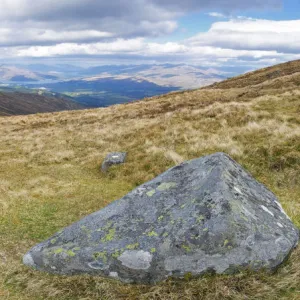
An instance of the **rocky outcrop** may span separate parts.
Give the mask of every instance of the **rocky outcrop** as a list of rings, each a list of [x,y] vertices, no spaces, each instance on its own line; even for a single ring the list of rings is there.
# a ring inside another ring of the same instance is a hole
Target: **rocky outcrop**
[[[106,157],[102,164],[101,168],[102,172],[106,173],[108,169],[113,165],[121,164],[125,162],[127,155],[127,153],[125,152],[112,152],[114,153],[109,153]]]
[[[195,276],[207,273],[230,274],[245,268],[274,270],[286,259],[298,241],[298,231],[284,211],[274,194],[257,181],[238,164],[224,153],[217,153],[212,155],[189,161],[175,167],[137,188],[119,200],[115,201],[103,209],[90,215],[59,232],[46,241],[32,248],[24,257],[24,263],[36,269],[58,274],[76,274],[85,273],[111,277],[130,283],[154,283],[170,276],[183,277],[187,274]]]

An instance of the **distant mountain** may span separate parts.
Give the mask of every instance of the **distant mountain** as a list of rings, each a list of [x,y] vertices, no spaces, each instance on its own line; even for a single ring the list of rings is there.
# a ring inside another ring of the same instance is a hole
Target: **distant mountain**
[[[49,73],[53,72],[62,73],[80,73],[84,71],[86,69],[85,68],[77,66],[66,64],[56,64],[52,65],[38,64],[32,64],[28,65],[22,66],[23,67],[34,72]]]
[[[22,89],[18,90],[6,88],[0,88],[0,116],[21,115],[49,112],[53,112],[67,110],[73,110],[86,108],[84,106],[77,103],[68,98],[58,94],[43,92],[45,91],[26,91]]]
[[[181,64],[171,65],[173,64],[165,64],[163,65],[155,65],[150,68],[138,72],[138,75],[143,77],[148,80],[154,83],[165,86],[176,86],[182,89],[193,89],[212,84],[213,83],[221,81],[227,78],[226,73],[215,69],[205,69],[200,67]]]
[[[144,64],[140,65],[107,65],[92,67],[89,68],[82,72],[86,75],[99,75],[104,73],[106,74],[115,75],[119,75],[123,74],[132,75],[137,74],[142,71],[147,70],[152,67],[152,65]]]
[[[37,72],[34,72],[28,69],[18,67],[14,66],[8,66],[2,65],[0,68],[0,81],[9,82],[29,82],[45,80],[57,80],[59,77],[53,74],[45,74]]]
[[[24,71],[30,72],[41,77],[41,73],[43,78],[37,80],[44,80],[46,75],[55,77],[61,80],[80,79],[93,76],[102,76],[104,75],[113,77],[116,76],[141,77],[158,85],[167,86],[179,87],[183,89],[197,88],[217,82],[238,74],[243,73],[243,70],[239,70],[239,72],[235,72],[234,68],[228,69],[215,69],[198,66],[194,66],[186,64],[173,64],[168,63],[164,64],[152,64],[130,65],[107,65],[88,67],[85,68],[66,64],[51,65],[35,64],[20,66],[22,65],[16,65],[15,67]],[[38,76],[29,76],[33,79],[37,79]]]
[[[82,74],[93,76],[101,75],[112,76],[117,76],[121,75],[126,76],[141,77],[145,80],[149,81],[161,86],[177,87],[185,89],[197,88],[227,79],[228,72],[215,69],[204,68],[197,66],[192,66],[185,64],[156,64],[154,65],[144,64],[142,65],[124,65],[102,66],[92,67],[82,71]]]
[[[56,64],[52,65],[38,64],[32,64],[24,66],[19,66],[34,72],[53,75],[53,76],[57,76],[60,80],[65,79],[78,78],[86,76],[86,71],[87,69],[82,67],[66,64]]]
[[[74,80],[63,81],[43,84],[34,84],[30,87],[39,88],[43,87],[48,90],[64,94],[71,97],[83,105],[90,107],[103,107],[111,105],[129,102],[138,99],[164,94],[173,91],[179,90],[179,87],[174,87],[162,86],[139,77],[127,76],[121,75],[115,76],[107,75],[103,75]]]
[[[125,103],[138,99],[155,96],[182,89],[193,89],[209,85],[226,79],[230,73],[218,69],[206,68],[184,64],[168,64],[115,65],[107,65],[88,67],[85,68],[66,64],[52,65],[39,64],[8,66],[3,64],[0,68],[0,81],[13,86],[16,84],[32,89],[37,88],[43,88],[49,91],[60,93],[72,98],[79,103],[89,107],[103,107],[115,104]]]

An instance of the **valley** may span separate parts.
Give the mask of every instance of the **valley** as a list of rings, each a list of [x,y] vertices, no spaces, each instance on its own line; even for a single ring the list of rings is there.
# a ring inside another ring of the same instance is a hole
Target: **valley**
[[[0,67],[0,83],[2,79],[2,86],[10,87],[12,89],[39,90],[43,93],[59,93],[71,98],[76,102],[85,107],[106,107],[111,105],[131,102],[142,98],[155,96],[180,90],[192,89],[215,83],[225,78],[232,73],[224,71],[210,68],[204,68],[182,64],[163,64],[161,65],[108,65],[85,68],[67,65],[59,66],[30,65],[26,66],[4,66]]]

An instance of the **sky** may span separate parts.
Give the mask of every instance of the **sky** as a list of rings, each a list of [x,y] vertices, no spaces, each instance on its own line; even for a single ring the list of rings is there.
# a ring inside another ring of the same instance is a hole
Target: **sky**
[[[209,67],[230,66],[234,67],[247,66],[252,69],[300,58],[300,0],[184,0],[41,0],[33,2],[32,0],[0,0],[0,63],[70,63],[82,65],[161,63],[185,63]]]

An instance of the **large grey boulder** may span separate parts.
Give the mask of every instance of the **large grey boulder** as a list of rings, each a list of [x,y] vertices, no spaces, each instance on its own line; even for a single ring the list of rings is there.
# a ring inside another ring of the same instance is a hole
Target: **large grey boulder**
[[[121,164],[125,162],[127,154],[126,152],[114,152],[107,154],[107,155],[105,159],[102,164],[101,168],[102,172],[106,173],[108,169],[113,165]]]
[[[142,185],[119,200],[115,201],[103,209],[90,215],[57,233],[49,239],[34,247],[24,256],[24,263],[36,269],[57,274],[77,274],[84,273],[112,277],[128,283],[154,283],[170,276],[182,277],[186,274],[194,276],[212,272],[230,274],[238,271],[242,268],[274,270],[286,259],[298,241],[298,231],[284,211],[274,194],[257,181],[238,164],[224,153],[217,153],[212,155],[189,161],[170,169],[153,180]]]

